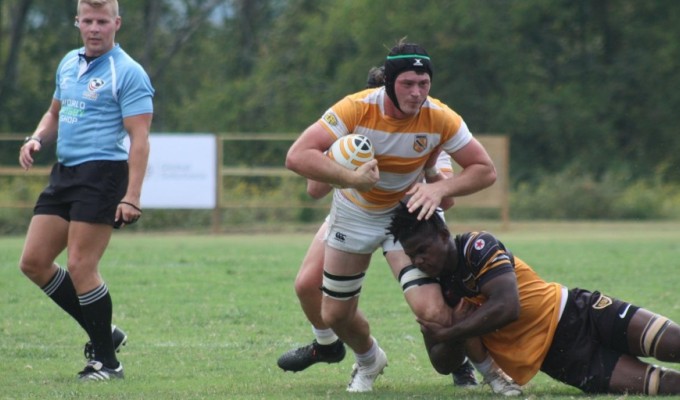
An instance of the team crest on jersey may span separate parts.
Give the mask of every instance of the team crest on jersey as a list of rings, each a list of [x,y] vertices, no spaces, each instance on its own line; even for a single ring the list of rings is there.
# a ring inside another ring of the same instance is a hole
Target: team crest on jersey
[[[482,250],[485,246],[485,241],[482,239],[479,239],[475,240],[473,245],[476,250]]]
[[[413,144],[413,148],[416,152],[420,153],[424,151],[427,147],[428,141],[428,139],[426,135],[417,135],[415,139]]]
[[[90,100],[97,100],[99,94],[96,92],[105,85],[105,81],[100,78],[92,78],[88,83],[87,91],[83,92],[83,98]]]
[[[105,82],[103,79],[99,78],[93,78],[89,81],[88,86],[88,90],[91,91],[96,91],[102,87],[103,85],[104,87]]]
[[[465,287],[469,292],[476,293],[477,291],[477,284],[473,275],[471,274],[470,273],[467,277],[462,279],[462,282]]]
[[[338,123],[338,121],[335,115],[329,112],[323,116],[323,118],[328,124],[332,126],[336,126]]]
[[[599,299],[598,300],[593,306],[594,309],[598,310],[603,309],[611,305],[613,302],[611,298],[601,294]]]

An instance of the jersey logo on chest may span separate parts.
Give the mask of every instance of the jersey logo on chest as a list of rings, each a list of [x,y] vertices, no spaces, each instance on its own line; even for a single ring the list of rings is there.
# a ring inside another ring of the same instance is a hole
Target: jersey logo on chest
[[[420,153],[426,150],[427,149],[428,139],[426,135],[417,135],[415,139],[414,138],[413,148],[416,152]]]

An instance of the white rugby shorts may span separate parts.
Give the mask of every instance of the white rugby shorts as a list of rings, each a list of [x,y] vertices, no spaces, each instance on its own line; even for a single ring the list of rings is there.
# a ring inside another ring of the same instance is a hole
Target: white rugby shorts
[[[340,190],[334,190],[330,213],[327,219],[328,226],[323,240],[330,246],[339,250],[357,254],[372,254],[378,247],[382,246],[384,252],[402,250],[401,244],[394,243],[393,236],[386,232],[391,222],[393,208],[374,212],[362,209],[343,196]]]

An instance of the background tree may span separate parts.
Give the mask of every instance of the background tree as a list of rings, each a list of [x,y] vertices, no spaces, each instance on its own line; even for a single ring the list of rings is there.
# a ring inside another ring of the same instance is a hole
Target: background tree
[[[154,131],[203,132],[299,132],[341,96],[362,88],[369,67],[381,64],[388,49],[401,37],[423,44],[433,56],[435,67],[433,93],[461,114],[475,133],[507,133],[511,138],[511,171],[513,184],[537,184],[558,173],[589,175],[596,182],[615,175],[625,182],[642,179],[680,183],[679,95],[680,25],[680,1],[597,0],[462,0],[458,1],[356,0],[120,0],[124,27],[117,36],[124,48],[147,68],[157,90]],[[44,111],[54,88],[54,68],[66,50],[80,45],[78,34],[72,25],[76,0],[0,0],[0,132],[30,132]],[[273,152],[268,164],[281,165]]]
[[[19,3],[10,11],[10,15],[12,15],[9,33],[9,47],[8,54],[4,63],[2,79],[0,79],[0,108],[3,108],[3,99],[7,98],[15,87],[16,71],[17,71],[20,46],[23,38],[24,26],[32,0],[24,0]],[[0,1],[0,20],[2,20],[5,13],[2,12],[3,5]],[[2,37],[0,37],[0,42],[2,42]]]

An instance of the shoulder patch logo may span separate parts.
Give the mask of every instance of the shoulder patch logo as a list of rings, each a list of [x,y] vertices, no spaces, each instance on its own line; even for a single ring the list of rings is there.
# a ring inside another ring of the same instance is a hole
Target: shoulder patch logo
[[[605,308],[613,304],[613,302],[611,298],[607,296],[601,294],[599,299],[597,301],[592,307],[594,308],[592,309],[600,310]]]
[[[69,87],[70,79],[69,77],[62,77],[59,83],[61,91],[62,90],[64,90],[68,88]]]
[[[333,126],[336,126],[338,123],[338,121],[335,115],[329,112],[325,114],[324,113],[323,120],[326,121],[329,125]]]
[[[428,139],[426,135],[417,135],[415,139],[413,144],[413,148],[416,152],[420,153],[426,150],[428,143]]]
[[[477,250],[482,250],[485,246],[485,241],[482,239],[476,239],[474,243],[474,248]]]

